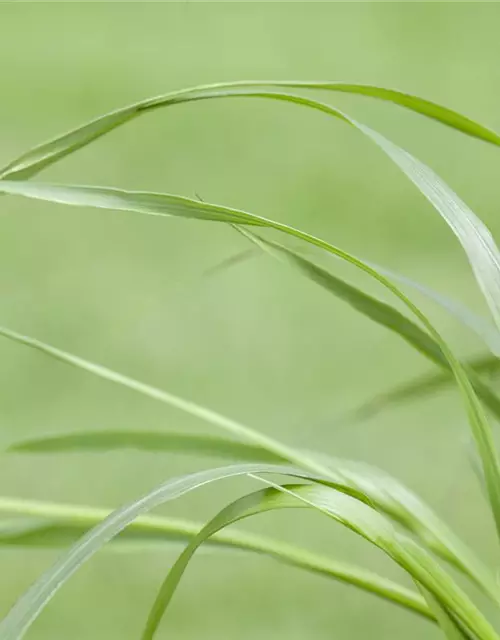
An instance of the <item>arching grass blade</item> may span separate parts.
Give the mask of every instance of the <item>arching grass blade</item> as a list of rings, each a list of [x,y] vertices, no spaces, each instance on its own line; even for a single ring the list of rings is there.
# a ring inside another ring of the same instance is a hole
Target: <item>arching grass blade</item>
[[[362,95],[393,103],[437,121],[458,131],[487,142],[500,146],[500,136],[492,130],[453,110],[425,99],[400,91],[372,85],[339,82],[263,81],[241,81],[198,86],[147,99],[109,113],[69,132],[38,146],[15,159],[0,171],[0,178],[19,179],[26,179],[35,175],[42,170],[80,149],[120,126],[140,115],[157,108],[175,105],[184,102],[215,97],[226,92],[237,92],[249,88],[286,88],[322,90]]]
[[[189,544],[170,570],[162,585],[148,617],[142,640],[152,640],[158,628],[160,622],[193,555],[199,546],[214,533],[240,520],[266,511],[285,508],[310,507],[318,509],[354,531],[380,548],[399,564],[434,594],[445,599],[446,605],[451,605],[453,612],[458,614],[459,606],[461,620],[483,639],[497,637],[494,631],[480,613],[449,577],[422,549],[418,551],[419,564],[425,557],[425,568],[420,569],[418,563],[414,564],[408,560],[415,552],[416,545],[408,538],[401,536],[378,514],[369,507],[330,488],[317,485],[293,485],[281,487],[270,482],[273,488],[247,495],[228,506],[216,515]]]

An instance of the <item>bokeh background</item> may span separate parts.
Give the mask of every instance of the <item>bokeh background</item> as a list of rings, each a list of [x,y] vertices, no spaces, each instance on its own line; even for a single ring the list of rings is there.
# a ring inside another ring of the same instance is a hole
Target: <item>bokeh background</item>
[[[0,210],[0,323],[216,409],[297,446],[314,448],[381,466],[411,486],[492,563],[497,559],[490,520],[466,456],[467,428],[457,395],[452,390],[356,425],[346,425],[341,416],[361,402],[432,368],[402,342],[283,266],[261,256],[207,278],[206,271],[246,247],[243,239],[219,224],[149,218],[123,213],[71,208],[3,197]],[[1,4],[0,11],[1,98],[0,103],[0,154],[3,164],[28,148],[106,111],[146,97],[201,83],[241,79],[324,79],[363,82],[399,88],[441,102],[500,130],[498,8],[496,4],[186,3]],[[375,147],[341,122],[293,106],[242,99],[199,103],[151,113],[46,171],[39,179],[173,192],[239,207],[301,227],[355,253],[421,281],[485,312],[465,259],[452,234],[419,193]],[[255,557],[204,554],[194,559],[159,637],[264,639],[439,637],[428,624],[356,590]],[[1,339],[0,344],[0,446],[38,435],[88,429],[170,429],[209,432],[205,424]],[[176,551],[159,549],[127,555],[101,553],[72,579],[32,628],[29,638],[137,639],[151,600]],[[169,476],[220,463],[189,457],[133,453],[33,457],[1,456],[0,475],[2,495],[112,507],[132,499]],[[497,233],[500,189],[498,150],[397,108],[358,97],[329,94],[320,96],[373,126],[431,165]],[[266,515],[245,526],[360,564],[407,583],[405,576],[379,553],[322,517],[301,511]],[[58,556],[58,551],[0,550],[0,607],[2,611]],[[208,489],[169,505],[160,512],[203,520],[251,484],[240,481]],[[463,356],[481,352],[481,344],[432,304],[414,295]],[[328,263],[335,271],[384,299],[385,293],[341,264]]]

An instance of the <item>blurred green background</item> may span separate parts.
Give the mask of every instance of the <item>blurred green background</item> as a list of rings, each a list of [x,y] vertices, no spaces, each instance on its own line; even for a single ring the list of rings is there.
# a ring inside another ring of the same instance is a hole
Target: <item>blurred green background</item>
[[[496,558],[490,520],[467,460],[465,418],[453,390],[421,403],[413,403],[355,427],[343,424],[340,416],[357,404],[403,380],[430,370],[430,365],[392,335],[375,326],[282,266],[262,256],[207,279],[203,272],[247,246],[231,229],[211,224],[64,207],[13,198],[2,198],[0,210],[0,323],[216,409],[293,444],[375,464],[398,476],[432,504],[490,562]],[[5,163],[28,148],[106,111],[142,98],[201,83],[241,79],[308,79],[364,82],[399,88],[451,106],[499,130],[499,8],[496,4],[186,3],[1,4],[0,11],[0,52],[2,63],[0,114],[1,162]],[[419,193],[375,147],[341,122],[290,105],[240,100],[198,103],[149,114],[47,171],[40,179],[172,192],[239,207],[301,227],[355,253],[413,277],[485,312],[465,259],[452,234]],[[200,554],[189,570],[159,637],[266,639],[439,637],[427,623],[350,588],[255,557]],[[208,431],[205,424],[1,339],[0,344],[0,446],[30,436],[84,429],[168,429]],[[158,550],[127,555],[101,553],[72,579],[32,628],[29,638],[137,639],[151,600],[175,552]],[[134,498],[168,477],[211,465],[209,460],[133,453],[56,457],[2,456],[0,476],[3,495],[113,507]],[[395,107],[345,95],[320,96],[373,126],[431,165],[496,232],[500,191],[498,150]],[[320,516],[299,512],[264,516],[245,525],[369,567],[406,583],[406,577],[382,556]],[[0,550],[0,605],[2,612],[59,554],[50,551]],[[167,506],[162,512],[203,520],[251,484],[240,481],[209,489]],[[477,341],[432,305],[416,297],[464,357],[482,350]],[[384,298],[384,293],[340,264],[329,263],[336,271]]]

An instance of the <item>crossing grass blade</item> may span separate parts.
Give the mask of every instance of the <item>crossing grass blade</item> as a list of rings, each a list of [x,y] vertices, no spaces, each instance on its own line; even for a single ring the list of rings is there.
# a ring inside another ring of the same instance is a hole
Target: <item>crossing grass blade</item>
[[[329,483],[337,490],[356,497],[359,501],[368,505],[415,536],[425,547],[458,569],[471,580],[496,603],[500,603],[500,588],[491,572],[436,514],[415,494],[399,481],[375,467],[350,461],[341,460],[330,455],[311,452],[329,471]]]
[[[231,531],[221,530],[206,541],[211,549],[223,551],[242,551],[271,558],[283,564],[353,586],[401,607],[433,622],[433,616],[423,599],[412,591],[374,573],[351,564],[337,561],[281,541],[231,528]],[[111,514],[110,510],[84,506],[67,505],[5,498],[0,498],[0,513],[10,516],[15,513],[17,518],[0,519],[0,546],[18,547],[27,550],[31,548],[57,548],[72,544]],[[193,521],[145,515],[137,518],[103,549],[126,546],[127,552],[142,552],[150,548],[157,550],[169,544],[188,544],[204,526]]]
[[[379,514],[369,507],[328,487],[317,485],[295,485],[281,486],[263,479],[271,488],[253,493],[241,498],[218,513],[189,544],[169,571],[161,587],[149,614],[141,640],[152,640],[186,569],[196,550],[215,533],[240,520],[271,510],[286,508],[308,507],[323,512],[381,549],[450,609],[466,627],[483,640],[498,638],[494,630],[479,611],[454,582],[428,554],[410,539],[400,534]]]
[[[120,533],[139,516],[162,504],[180,497],[194,490],[219,480],[243,476],[253,473],[264,473],[284,475],[299,478],[318,479],[317,475],[282,465],[242,464],[207,470],[168,480],[140,498],[118,509],[86,534],[61,557],[57,562],[38,578],[35,582],[16,603],[0,623],[0,639],[5,640],[21,640],[32,623],[56,593],[77,570],[106,544]]]

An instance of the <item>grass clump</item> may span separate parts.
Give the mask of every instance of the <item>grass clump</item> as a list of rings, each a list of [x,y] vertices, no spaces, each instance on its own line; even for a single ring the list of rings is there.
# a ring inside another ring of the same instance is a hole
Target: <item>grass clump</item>
[[[392,403],[410,399],[455,381],[468,420],[493,521],[500,538],[500,464],[488,413],[500,418],[500,400],[481,375],[498,371],[500,312],[500,253],[488,228],[431,169],[385,137],[332,106],[288,91],[318,89],[363,95],[399,105],[490,144],[500,146],[500,137],[493,131],[452,110],[412,95],[379,87],[331,82],[239,82],[196,87],[154,98],[114,111],[27,152],[0,170],[0,193],[73,206],[85,206],[165,217],[175,216],[234,226],[254,248],[287,265],[377,324],[389,329],[440,369],[433,377],[407,384],[362,408],[351,419],[378,411]],[[435,513],[398,481],[380,471],[311,451],[303,451],[198,404],[4,327],[0,335],[99,377],[204,420],[220,431],[214,436],[168,432],[127,432],[73,433],[14,443],[11,452],[31,453],[133,449],[185,452],[232,459],[233,464],[171,479],[123,507],[109,513],[89,508],[0,498],[0,511],[17,516],[0,527],[1,545],[44,546],[72,545],[21,597],[0,624],[1,640],[20,640],[41,611],[79,567],[108,543],[131,549],[173,540],[187,545],[165,578],[145,623],[142,640],[152,640],[194,552],[203,544],[264,554],[294,566],[354,585],[419,615],[438,625],[448,639],[500,640],[500,633],[458,582],[451,566],[485,593],[496,607],[500,607],[500,590],[493,570],[485,565]],[[266,99],[307,108],[355,128],[383,151],[430,202],[460,241],[491,313],[494,326],[435,292],[413,284],[483,336],[490,353],[464,364],[427,316],[400,288],[401,278],[303,230],[241,210],[166,193],[141,192],[100,186],[58,185],[30,181],[39,172],[148,111],[199,101],[228,98]],[[415,590],[409,590],[380,576],[278,541],[254,536],[226,527],[259,514],[285,508],[304,508],[317,510],[383,551],[413,579]],[[260,488],[225,507],[205,527],[192,522],[150,517],[147,511],[207,484],[239,476],[250,476]],[[366,273],[405,306],[405,314],[315,264],[307,255],[306,248],[314,247]],[[301,243],[297,249],[267,237],[269,230],[281,233],[282,239]]]

